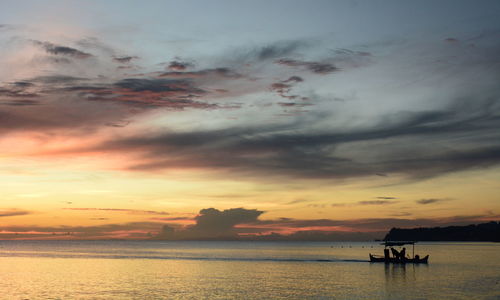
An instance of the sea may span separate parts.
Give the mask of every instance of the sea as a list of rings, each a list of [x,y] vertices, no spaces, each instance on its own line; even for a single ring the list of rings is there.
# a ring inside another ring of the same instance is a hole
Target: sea
[[[190,241],[175,242],[167,241],[0,241],[0,299],[495,299],[500,300],[500,243],[417,243],[414,253],[422,256],[430,254],[429,263],[416,265],[411,264],[401,265],[368,262],[369,253],[382,254],[383,246],[378,242],[252,242],[232,241],[228,242]],[[407,253],[412,255],[412,246],[407,246]]]

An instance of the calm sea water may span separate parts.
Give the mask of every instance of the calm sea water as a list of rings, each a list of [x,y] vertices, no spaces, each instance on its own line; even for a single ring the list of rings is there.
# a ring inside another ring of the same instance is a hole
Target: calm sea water
[[[386,265],[382,263],[368,263],[368,252],[381,254],[383,247],[375,243],[215,242],[88,241],[0,241],[0,299],[7,299],[500,299],[500,243],[422,243],[416,246],[418,255],[430,254],[429,265]]]

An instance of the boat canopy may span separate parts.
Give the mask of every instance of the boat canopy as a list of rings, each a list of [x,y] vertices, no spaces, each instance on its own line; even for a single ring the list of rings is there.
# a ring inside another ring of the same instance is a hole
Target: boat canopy
[[[383,243],[380,244],[383,245],[386,247],[398,246],[409,245],[413,245],[417,242],[411,241],[386,241]]]

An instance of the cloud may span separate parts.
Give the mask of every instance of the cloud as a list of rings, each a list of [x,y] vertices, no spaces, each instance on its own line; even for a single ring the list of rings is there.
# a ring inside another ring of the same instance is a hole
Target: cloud
[[[322,75],[330,73],[337,71],[339,71],[339,68],[330,63],[315,62],[295,60],[293,59],[280,59],[275,61],[276,64],[284,65],[292,67],[303,67],[312,72],[318,74],[322,74]]]
[[[270,89],[275,92],[281,97],[291,100],[297,99],[302,100],[309,100],[309,98],[297,95],[291,95],[290,92],[294,85],[304,81],[303,77],[297,76],[292,76],[287,79],[280,82],[276,82],[271,84]],[[310,103],[296,103],[291,102],[287,103],[278,103],[279,105],[286,106],[306,106],[313,105]]]
[[[32,42],[36,45],[41,47],[48,53],[54,55],[64,55],[69,56],[74,58],[83,59],[89,58],[93,56],[92,54],[81,51],[77,49],[65,46],[56,45],[49,42],[44,42],[33,40]]]
[[[113,57],[113,59],[115,62],[122,63],[130,63],[132,60],[140,58],[137,56],[122,56],[120,57]]]
[[[385,231],[373,232],[359,232],[337,231],[305,230],[301,230],[290,234],[281,234],[274,232],[268,234],[252,235],[246,236],[242,239],[248,240],[267,241],[347,241],[351,242],[356,241],[372,241],[376,239],[381,239],[386,233]]]
[[[385,205],[397,203],[399,201],[381,200],[370,200],[366,201],[359,201],[358,204],[361,205]]]
[[[190,217],[153,217],[155,218],[151,218],[151,220],[160,221],[191,221],[196,220]]]
[[[31,79],[27,79],[25,82],[33,84],[35,83],[50,84],[48,85],[55,84],[75,84],[84,81],[88,81],[89,79],[90,78],[78,77],[71,76],[65,75],[49,75],[45,76],[39,76]]]
[[[288,82],[295,82],[295,83],[299,82],[303,82],[305,80],[302,77],[298,76],[292,76],[290,77],[286,80],[282,82],[286,82],[284,83]]]
[[[9,210],[2,209],[4,210],[0,210],[0,217],[5,217],[18,216],[31,214],[31,212],[25,210],[13,209],[7,209]]]
[[[466,170],[494,167],[499,165],[500,92],[495,79],[500,70],[496,62],[498,43],[487,44],[470,49],[462,49],[460,45],[443,45],[442,40],[431,46],[417,44],[409,50],[402,44],[389,49],[360,51],[343,49],[329,50],[326,56],[315,45],[302,42],[285,42],[248,48],[230,57],[202,59],[199,70],[155,71],[153,66],[139,75],[117,70],[111,58],[134,57],[94,39],[66,43],[96,54],[94,59],[75,59],[76,66],[63,66],[26,58],[29,72],[18,72],[27,76],[10,77],[0,84],[0,132],[25,131],[88,137],[89,133],[122,131],[121,134],[101,134],[108,138],[97,144],[83,144],[67,151],[71,154],[92,152],[125,154],[123,169],[135,171],[158,171],[172,169],[202,169],[227,175],[268,180],[278,177],[330,180],[374,176],[418,180]],[[202,126],[190,125],[179,132],[155,122],[139,124],[149,128],[139,133],[129,129],[151,116],[182,111],[192,113],[189,117],[198,118],[200,111],[221,111],[217,118],[205,118]],[[12,46],[33,48],[35,54],[58,46],[37,41]],[[350,59],[368,57],[378,63],[368,66],[361,64],[349,66]],[[309,73],[328,73],[341,69],[338,83],[329,77],[313,76]],[[413,78],[418,74],[432,74],[432,82],[441,82],[438,88],[431,83]],[[59,49],[59,54],[53,56],[73,59],[77,52]],[[353,96],[342,95],[346,82],[353,85]],[[388,77],[387,87],[381,94],[377,80]],[[395,69],[395,76],[379,75],[378,71]],[[2,59],[2,70],[9,70],[11,59]],[[412,51],[425,53],[425,61],[421,63]],[[182,60],[175,58],[174,63],[187,64]],[[226,99],[237,99],[237,103],[227,103]],[[354,88],[362,83],[367,90]],[[475,79],[475,74],[482,74],[480,81]],[[274,93],[285,99],[276,99]],[[384,58],[384,51],[391,53]],[[437,76],[443,81],[433,80]]]
[[[262,61],[273,59],[289,55],[294,53],[298,50],[305,48],[310,44],[305,41],[296,40],[294,41],[282,41],[278,42],[265,46],[254,49],[251,51],[250,55],[255,57],[257,60]]]
[[[500,112],[500,107],[489,110],[481,108],[481,112],[464,118],[462,107],[453,105],[451,111],[435,111],[387,115],[386,120],[397,119],[377,126],[339,131],[332,130],[302,131],[302,123],[279,125],[256,125],[245,127],[231,127],[218,130],[204,129],[187,132],[152,133],[148,135],[133,136],[111,140],[88,150],[110,151],[143,152],[143,158],[137,160],[129,166],[130,170],[148,171],[175,168],[200,168],[245,176],[261,177],[262,175],[317,179],[351,178],[381,174],[404,176],[410,179],[417,180],[470,169],[478,169],[491,167],[500,164],[500,143],[491,138],[498,135],[496,129],[500,124],[500,119],[493,117],[494,111]],[[448,149],[456,142],[452,137],[459,137],[462,142],[474,140],[474,147],[464,146],[460,151]],[[412,149],[398,148],[408,144],[414,145]],[[468,113],[474,112],[474,107],[468,107]],[[316,118],[316,122],[320,122],[321,118]]]
[[[244,76],[235,71],[229,68],[223,67],[218,67],[220,68],[202,69],[204,70],[185,72],[174,71],[170,72],[164,72],[158,75],[159,77],[168,78],[190,78],[213,77],[217,77],[233,79],[238,79]]]
[[[219,59],[232,65],[238,65],[242,64],[247,65],[252,65],[256,64],[259,65],[282,57],[289,56],[299,55],[302,50],[306,50],[312,46],[318,44],[307,40],[291,40],[287,41],[277,41],[262,45],[239,47],[235,49],[231,49],[231,52],[223,53],[223,57]]]
[[[168,66],[168,69],[175,71],[185,71],[186,69],[194,67],[194,63],[181,61],[171,61]]]
[[[186,80],[159,79],[135,78],[127,78],[119,81],[114,84],[115,86],[136,92],[178,92],[202,94],[206,92],[202,90],[194,87],[193,87],[191,82]]]
[[[139,239],[149,239],[151,236],[151,232],[157,232],[162,224],[155,222],[132,222],[121,224],[106,224],[94,226],[0,226],[0,238],[5,239],[114,239],[118,238]],[[98,222],[103,220],[94,220]]]
[[[370,240],[374,237],[380,237],[391,228],[395,227],[402,228],[427,227],[453,225],[464,225],[483,222],[498,219],[500,215],[492,213],[488,213],[484,215],[466,215],[441,218],[365,218],[346,220],[324,219],[303,219],[283,218],[262,220],[258,218],[265,212],[256,209],[234,208],[223,210],[213,208],[201,209],[194,219],[190,217],[157,217],[153,219],[161,222],[137,222],[118,224],[106,224],[91,226],[0,226],[0,238],[11,239],[24,239],[28,238],[45,239],[107,239],[118,238],[141,239],[188,240],[229,240],[242,239],[253,240],[257,239],[264,240],[347,240],[351,239],[360,240]],[[153,214],[161,214],[164,212],[141,210],[84,208],[78,210],[97,210]],[[16,216],[29,214],[29,211],[13,210],[1,211],[0,217]],[[108,218],[94,217],[93,221],[104,221]],[[196,222],[191,225],[180,225],[187,222]]]
[[[213,208],[201,209],[199,213],[195,218],[196,223],[183,229],[175,229],[167,225],[164,226],[162,231],[156,238],[163,239],[221,239],[236,238],[237,236],[236,225],[241,224],[255,222],[257,218],[264,212],[254,209],[234,208],[221,211]]]
[[[0,103],[2,105],[19,106],[23,106],[40,105],[41,103],[42,102],[35,100],[31,100],[23,99],[21,100],[2,101]]]
[[[26,92],[24,88],[20,87],[22,88],[0,88],[0,98],[8,97],[9,98],[31,98],[38,97],[39,95],[35,93]]]
[[[182,226],[173,224],[165,225],[155,239],[178,240],[231,239],[258,239],[281,240],[333,240],[338,239],[342,240],[347,237],[362,236],[367,237],[361,232],[374,234],[381,238],[390,228],[397,227],[403,228],[436,226],[441,225],[460,225],[491,220],[500,216],[491,214],[483,215],[457,216],[442,218],[366,218],[346,220],[322,219],[311,219],[305,220],[289,218],[270,219],[264,220],[258,218],[265,212],[254,209],[234,208],[221,211],[213,208],[201,210],[198,216],[194,217],[195,225]],[[186,219],[182,218],[178,220],[184,221]],[[171,219],[165,221],[176,221]],[[409,216],[405,214],[400,216]]]
[[[120,212],[124,212],[134,214],[144,214],[149,215],[147,214],[158,215],[169,215],[169,213],[167,212],[162,211],[146,210],[128,209],[110,208],[62,208],[65,210],[87,211],[99,211]]]
[[[363,232],[378,231],[384,231],[394,227],[402,228],[423,227],[430,227],[444,225],[465,225],[473,223],[483,222],[496,219],[500,216],[487,214],[485,215],[454,216],[441,218],[365,218],[346,220],[320,219],[305,220],[285,218],[273,220],[259,220],[251,224],[245,224],[249,228],[258,228],[258,232],[280,231],[293,232],[299,229],[312,228],[321,229],[325,231],[359,231]]]
[[[295,199],[297,200],[293,200],[286,203],[286,205],[291,205],[296,204],[305,203],[313,201],[314,200],[306,199]]]
[[[437,203],[439,202],[443,202],[451,200],[449,199],[444,199],[432,198],[429,198],[425,199],[420,199],[415,201],[416,203],[424,205]]]
[[[363,205],[388,205],[397,203],[400,201],[389,200],[392,199],[396,199],[398,198],[390,197],[377,197],[377,199],[383,199],[381,200],[371,200],[359,201],[355,203],[334,203],[329,206],[336,207],[354,206]]]

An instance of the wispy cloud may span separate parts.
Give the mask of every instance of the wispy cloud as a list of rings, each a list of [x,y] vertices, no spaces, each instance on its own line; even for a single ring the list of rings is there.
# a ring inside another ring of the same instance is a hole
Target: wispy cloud
[[[48,42],[44,42],[33,40],[32,42],[36,45],[41,47],[48,53],[54,55],[64,55],[79,59],[84,59],[89,58],[93,56],[92,54],[81,51],[77,49],[65,46],[58,45]]]
[[[113,57],[113,59],[115,62],[122,63],[127,63],[132,62],[130,61],[140,58],[137,56],[122,56],[118,57]]]
[[[19,216],[31,214],[31,212],[29,211],[17,209],[0,209],[0,217],[6,217]]]
[[[428,198],[424,199],[421,199],[414,201],[418,204],[425,205],[437,203],[442,202],[450,201],[452,199],[444,198]]]
[[[134,214],[143,214],[162,215],[169,215],[169,213],[167,212],[162,211],[146,210],[128,209],[114,208],[75,208],[71,207],[73,208],[62,208],[65,210],[87,211],[96,211],[117,212],[124,212]]]
[[[306,61],[302,61],[291,59],[280,59],[276,61],[275,62],[275,63],[292,67],[302,67],[314,73],[319,74],[326,74],[331,73],[335,71],[339,71],[339,68],[330,63],[316,62]]]
[[[396,203],[399,201],[383,200],[368,200],[364,201],[359,201],[358,204],[363,205],[387,205]]]

